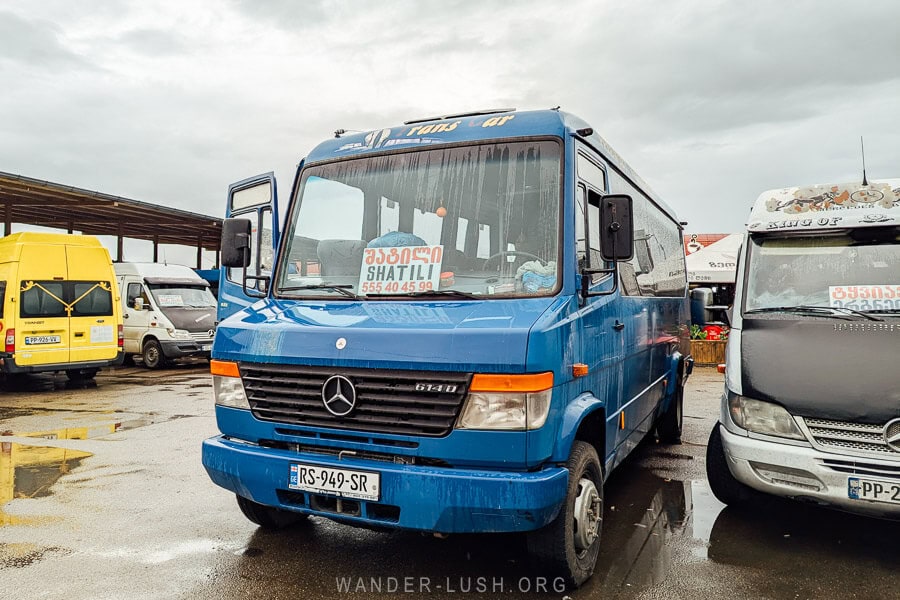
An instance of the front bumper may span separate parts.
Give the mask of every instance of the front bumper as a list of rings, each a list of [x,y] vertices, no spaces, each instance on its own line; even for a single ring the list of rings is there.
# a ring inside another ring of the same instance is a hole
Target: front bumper
[[[731,433],[724,427],[720,427],[723,446],[728,465],[735,478],[749,487],[765,493],[828,506],[846,511],[874,516],[896,518],[900,517],[900,504],[894,504],[849,498],[848,490],[851,477],[882,481],[891,484],[900,484],[900,465],[897,461],[852,457],[818,451],[810,447],[797,446],[756,439]]]
[[[160,341],[161,348],[163,353],[166,358],[177,358],[191,356],[200,356],[209,357],[213,341],[209,340],[204,341],[200,340],[196,341],[192,340],[179,340],[177,341]]]
[[[403,465],[388,462],[333,458],[285,451],[238,442],[220,435],[203,442],[202,459],[209,476],[219,486],[264,505],[313,514],[360,525],[391,527],[446,533],[505,532],[534,530],[544,526],[555,518],[566,494],[568,471],[560,466],[533,472],[513,472]],[[290,465],[299,462],[338,468],[377,471],[381,474],[381,496],[378,502],[358,501],[334,503],[332,498],[288,489]]]

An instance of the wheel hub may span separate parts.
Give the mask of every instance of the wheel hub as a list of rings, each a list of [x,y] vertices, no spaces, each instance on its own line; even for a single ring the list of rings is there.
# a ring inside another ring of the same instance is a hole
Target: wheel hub
[[[582,478],[579,482],[579,491],[574,503],[574,516],[575,524],[574,541],[576,549],[580,552],[587,550],[598,538],[600,524],[602,520],[602,500],[594,482],[586,478]]]

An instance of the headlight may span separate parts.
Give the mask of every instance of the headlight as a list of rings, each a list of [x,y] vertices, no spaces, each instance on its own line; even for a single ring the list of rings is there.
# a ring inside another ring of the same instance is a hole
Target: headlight
[[[237,363],[224,361],[212,360],[210,366],[213,382],[214,397],[216,405],[248,410],[250,406],[241,379]]]
[[[732,419],[739,427],[755,433],[802,440],[806,439],[799,429],[791,415],[782,407],[772,403],[756,400],[733,394],[729,394],[729,408]]]
[[[187,330],[183,330],[171,328],[167,328],[167,333],[172,337],[176,339],[190,339],[190,334]]]
[[[520,431],[538,429],[544,425],[548,416],[552,391],[552,372],[533,375],[476,375],[473,379],[463,410],[455,426],[460,429],[505,430],[515,430]]]

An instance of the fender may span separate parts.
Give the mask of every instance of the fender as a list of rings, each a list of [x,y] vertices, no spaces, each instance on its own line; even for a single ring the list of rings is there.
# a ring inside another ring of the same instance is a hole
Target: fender
[[[552,455],[549,462],[560,464],[565,464],[569,457],[576,433],[581,424],[587,416],[606,407],[605,401],[598,399],[589,392],[585,392],[567,405],[559,431],[559,436]],[[601,461],[605,458],[601,455]]]
[[[669,404],[674,396],[675,390],[679,380],[686,381],[689,371],[685,372],[685,366],[690,359],[686,359],[680,352],[676,351],[671,355],[668,380],[665,395],[665,399],[660,409],[663,412],[668,409]]]

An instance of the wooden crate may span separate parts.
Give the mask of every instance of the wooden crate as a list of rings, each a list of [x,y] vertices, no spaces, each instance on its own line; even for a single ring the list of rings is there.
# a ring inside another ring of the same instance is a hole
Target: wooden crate
[[[723,340],[691,340],[691,352],[696,365],[701,366],[714,366],[725,362],[725,350],[727,341]]]

